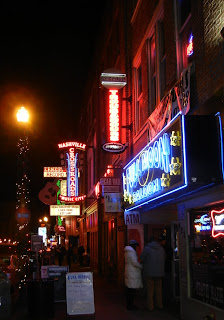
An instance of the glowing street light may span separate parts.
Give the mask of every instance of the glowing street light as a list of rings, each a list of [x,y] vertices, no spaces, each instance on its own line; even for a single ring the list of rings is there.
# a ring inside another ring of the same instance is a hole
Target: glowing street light
[[[29,118],[29,114],[27,110],[22,106],[18,111],[17,114],[17,121],[20,122],[28,122]]]

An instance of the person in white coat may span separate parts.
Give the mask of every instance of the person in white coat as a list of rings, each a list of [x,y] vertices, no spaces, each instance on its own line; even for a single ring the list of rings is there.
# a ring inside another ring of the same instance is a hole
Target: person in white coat
[[[134,304],[134,298],[136,294],[136,289],[143,288],[142,281],[141,273],[142,265],[138,262],[138,258],[137,254],[136,249],[139,244],[136,240],[130,240],[130,241],[129,245],[124,248],[125,264],[125,283],[126,289],[127,309],[129,310],[133,310],[137,308]]]

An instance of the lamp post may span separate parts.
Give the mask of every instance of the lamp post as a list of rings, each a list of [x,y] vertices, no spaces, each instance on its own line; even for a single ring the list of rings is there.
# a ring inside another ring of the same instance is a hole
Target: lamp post
[[[29,145],[29,140],[27,132],[27,127],[29,119],[29,114],[27,110],[22,106],[17,113],[17,120],[19,124],[20,133],[17,145],[17,172],[16,195],[16,219],[17,223],[18,231],[20,231],[26,227],[30,219],[30,206],[29,185],[30,182],[29,177],[29,167],[28,163]]]

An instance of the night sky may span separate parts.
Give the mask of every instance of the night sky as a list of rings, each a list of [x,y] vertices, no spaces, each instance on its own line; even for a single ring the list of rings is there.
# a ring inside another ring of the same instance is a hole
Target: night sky
[[[79,122],[79,111],[82,99],[82,90],[84,82],[87,77],[96,38],[100,28],[104,2],[98,1],[82,1],[77,2],[69,1],[58,2],[52,1],[45,1],[42,6],[38,1],[25,2],[21,1],[5,1],[0,3],[0,108],[1,176],[0,215],[1,219],[0,230],[0,238],[7,235],[11,229],[14,222],[16,193],[16,163],[17,143],[20,132],[19,125],[16,120],[16,111],[22,104],[31,112],[31,122],[28,130],[30,137],[30,165],[31,187],[30,187],[32,207],[31,215],[33,220],[49,211],[48,207],[40,202],[38,198],[39,190],[48,182],[43,177],[43,166],[60,166],[59,153],[57,149],[57,143],[68,140],[79,141],[79,134],[77,130]]]

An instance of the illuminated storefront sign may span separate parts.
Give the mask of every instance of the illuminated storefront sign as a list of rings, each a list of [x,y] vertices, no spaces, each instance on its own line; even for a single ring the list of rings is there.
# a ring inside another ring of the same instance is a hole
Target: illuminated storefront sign
[[[188,57],[192,55],[193,53],[193,36],[191,33],[186,49],[186,53]]]
[[[75,153],[75,148],[69,148],[69,152],[67,154],[67,164],[68,162],[67,171],[67,196],[72,197],[78,196],[78,170],[77,165],[78,157],[78,153]]]
[[[186,160],[185,143],[185,137],[184,116],[176,116],[160,133],[129,163],[124,168],[123,179],[124,201],[130,206],[126,211],[132,210],[138,207],[181,189],[187,186]]]
[[[77,142],[64,142],[66,143],[62,143],[58,144],[59,149],[67,148],[72,147],[77,148],[75,149],[85,150],[86,148],[86,144],[81,143]]]
[[[50,216],[79,216],[80,214],[80,205],[51,205],[50,208]]]
[[[65,168],[64,170],[62,167],[44,167],[44,177],[55,177],[60,178],[67,177],[67,173]]]
[[[100,80],[102,85],[106,88],[109,89],[122,89],[127,83],[127,79],[126,74],[124,74],[119,70],[113,69],[109,69],[107,70],[106,70],[102,73],[101,74]]]
[[[212,237],[217,238],[215,237],[224,236],[224,209],[223,209],[219,211],[215,210],[212,210],[211,212],[212,224],[213,222],[212,229]]]
[[[194,225],[196,232],[209,231],[211,230],[211,217],[207,214],[202,214],[204,215],[199,216],[195,219],[194,220]]]
[[[74,202],[83,201],[86,197],[86,195],[78,196],[74,197],[70,197],[61,195],[59,196],[59,200],[61,200],[63,202]]]
[[[109,90],[109,141],[112,142],[119,142],[120,138],[120,129],[119,110],[119,101],[118,90]]]

